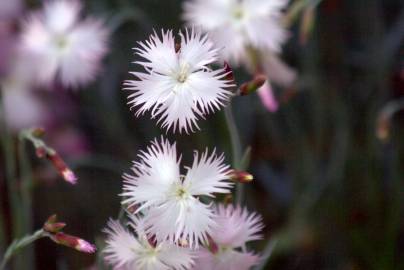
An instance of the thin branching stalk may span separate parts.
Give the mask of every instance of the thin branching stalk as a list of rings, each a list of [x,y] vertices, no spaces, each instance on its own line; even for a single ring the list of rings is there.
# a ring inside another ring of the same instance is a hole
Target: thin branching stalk
[[[38,230],[34,234],[26,236],[21,239],[15,240],[8,248],[0,264],[0,270],[4,270],[7,264],[14,255],[27,246],[39,239],[47,236],[47,233],[42,229]]]
[[[231,104],[229,104],[225,109],[225,113],[226,125],[227,125],[230,137],[232,150],[232,165],[234,169],[241,169],[240,166],[241,161],[242,157],[242,149],[240,137],[238,129],[236,125],[232,110]],[[236,203],[239,204],[243,201],[244,193],[244,187],[242,183],[238,183],[237,185],[236,192]]]
[[[18,159],[22,182],[21,187],[21,205],[23,216],[24,234],[28,234],[32,232],[33,225],[32,222],[32,192],[33,186],[32,171],[30,161],[27,155],[25,143],[24,139],[21,135],[19,139],[18,150]],[[34,264],[34,254],[32,248],[28,248],[23,254],[24,258],[24,264],[29,266]]]
[[[13,237],[16,238],[21,237],[23,233],[22,226],[22,215],[20,206],[19,201],[19,194],[18,185],[16,181],[16,176],[15,151],[14,146],[13,139],[12,135],[8,131],[6,122],[3,95],[3,89],[0,88],[0,116],[1,142],[3,154],[5,165],[5,174],[7,189],[8,198],[10,201],[10,205],[11,209],[10,213],[11,217],[11,223],[13,230]]]

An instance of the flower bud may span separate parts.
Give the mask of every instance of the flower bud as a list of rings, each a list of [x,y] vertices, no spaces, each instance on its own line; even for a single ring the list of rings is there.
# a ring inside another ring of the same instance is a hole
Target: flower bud
[[[32,132],[31,130],[33,136],[36,137],[42,137],[45,133],[45,132],[44,128],[34,128],[33,130],[32,128]]]
[[[248,82],[244,83],[240,86],[240,95],[242,95],[242,96],[250,94],[256,91],[261,87],[263,86],[267,79],[265,75],[259,74],[255,76],[254,79]]]
[[[208,248],[211,253],[214,254],[218,253],[219,249],[219,248],[216,242],[214,242],[212,238],[209,235],[208,240]]]
[[[59,173],[65,180],[66,181],[72,184],[76,184],[77,180],[77,178],[76,176],[70,168],[68,168],[66,164],[60,156],[60,155],[55,152],[54,153],[48,154],[47,157],[52,163]]]
[[[224,70],[226,74],[225,79],[230,81],[234,81],[234,74],[232,69],[229,64],[225,61],[224,64]]]
[[[69,247],[85,253],[93,253],[96,251],[96,247],[88,242],[80,238],[60,232],[51,236],[51,238],[55,243]]]
[[[45,223],[43,227],[44,230],[50,233],[56,233],[61,231],[66,225],[66,223],[61,222],[58,222],[54,223]]]
[[[385,114],[381,113],[383,114],[380,114],[377,120],[376,127],[376,135],[378,139],[384,142],[388,141],[388,140],[390,136],[391,121],[389,117]]]
[[[44,224],[43,226],[43,230],[50,233],[56,233],[62,230],[66,225],[65,223],[61,222],[57,222],[57,215],[55,214],[51,216],[50,216]]]
[[[243,171],[235,170],[231,170],[229,173],[229,178],[234,181],[236,182],[243,183],[250,183],[255,178],[250,173]]]
[[[39,147],[37,148],[36,149],[36,155],[38,158],[42,158],[46,156],[47,152],[45,148],[43,147]]]

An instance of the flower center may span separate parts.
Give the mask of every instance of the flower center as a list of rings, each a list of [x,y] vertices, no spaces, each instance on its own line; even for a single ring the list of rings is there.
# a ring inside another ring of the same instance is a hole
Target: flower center
[[[245,13],[242,7],[240,6],[242,5],[239,5],[235,7],[233,11],[233,18],[237,20],[241,20],[245,17]]]
[[[63,35],[60,35],[55,38],[55,43],[57,47],[61,50],[64,50],[68,45],[68,41],[67,37]]]
[[[183,187],[179,187],[176,192],[176,196],[180,199],[185,199],[183,198],[187,197],[188,193],[187,192]]]
[[[190,65],[186,63],[180,65],[180,69],[176,77],[176,78],[179,83],[183,83],[187,80],[189,73]]]

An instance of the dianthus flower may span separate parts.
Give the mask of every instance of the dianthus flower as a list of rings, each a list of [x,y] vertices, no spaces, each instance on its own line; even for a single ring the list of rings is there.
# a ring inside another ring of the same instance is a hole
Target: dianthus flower
[[[131,72],[138,80],[128,80],[125,84],[126,90],[134,91],[128,97],[131,108],[136,108],[136,116],[150,110],[152,118],[157,118],[162,127],[168,130],[189,132],[198,127],[197,120],[209,113],[220,109],[230,97],[231,93],[228,88],[233,86],[231,81],[225,79],[227,74],[224,69],[213,70],[208,66],[217,60],[218,51],[207,37],[193,29],[178,33],[182,41],[176,45],[172,31],[162,31],[161,38],[156,32],[145,42],[138,42],[139,46],[135,48],[136,54],[145,60],[134,62],[144,67],[144,72]]]
[[[46,2],[42,11],[34,13],[30,16],[23,26],[22,41],[22,46],[25,51],[33,56],[36,64],[38,65],[36,76],[40,84],[48,84],[57,78],[64,86],[73,87],[85,84],[92,80],[95,76],[100,67],[101,61],[107,50],[107,46],[106,42],[108,34],[101,21],[93,18],[89,18],[82,20],[79,17],[81,9],[81,5],[78,1],[70,0],[57,0]]]
[[[186,175],[180,175],[180,160],[177,156],[175,144],[171,145],[168,141],[161,138],[161,142],[155,140],[147,150],[139,155],[141,160],[134,163],[132,168],[133,174],[124,174],[123,199],[122,203],[130,206],[138,206],[137,213],[144,213],[147,233],[156,236],[157,240],[167,240],[176,243],[187,242],[191,248],[198,247],[199,243],[205,241],[215,225],[214,214],[210,204],[203,203],[200,199],[201,196],[214,197],[214,193],[229,193],[232,183],[227,181],[229,169],[227,165],[223,164],[223,156],[217,156],[214,151],[210,156],[207,150],[201,154],[195,152],[192,167],[185,167]]]
[[[216,216],[215,220],[217,225],[216,229],[210,235],[211,239],[210,243],[211,245],[210,250],[206,248],[202,248],[198,251],[197,260],[196,259],[194,270],[247,270],[256,265],[259,260],[259,256],[247,251],[245,246],[247,242],[263,238],[259,233],[263,227],[261,217],[255,213],[250,213],[245,209],[231,205],[226,206],[222,205],[218,205],[215,212]]]
[[[177,246],[170,242],[165,241],[161,242],[154,242],[148,238],[145,231],[140,218],[132,217],[130,224],[134,233],[122,226],[119,222],[112,220],[108,221],[108,227],[104,230],[107,234],[106,247],[104,251],[106,261],[116,269],[123,270],[131,270],[135,269],[140,270],[184,270],[191,269],[193,262],[193,253],[189,249]]]
[[[289,0],[190,0],[185,2],[184,7],[184,19],[191,25],[195,25],[201,28],[208,33],[217,46],[225,48],[222,51],[222,58],[237,64],[249,58],[249,48],[268,50],[278,53],[287,37],[287,33],[281,23],[282,10],[287,4]]]

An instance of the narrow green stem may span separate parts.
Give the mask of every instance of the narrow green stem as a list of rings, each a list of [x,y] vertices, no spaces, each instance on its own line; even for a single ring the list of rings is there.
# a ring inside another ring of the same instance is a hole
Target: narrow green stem
[[[20,135],[18,147],[19,166],[21,173],[22,184],[21,187],[21,204],[22,212],[23,216],[24,234],[28,234],[31,233],[33,224],[32,223],[32,191],[33,185],[31,164],[26,151],[26,146],[24,138]],[[24,262],[25,266],[29,266],[34,264],[34,256],[33,249],[29,248],[23,254],[24,258]]]
[[[9,246],[1,262],[0,266],[0,270],[4,270],[9,260],[22,249],[39,239],[47,236],[46,232],[42,229],[38,230],[34,234],[26,236],[22,239],[16,240]]]
[[[0,118],[1,140],[2,147],[5,164],[5,175],[7,188],[8,198],[10,201],[11,209],[11,213],[13,233],[14,238],[21,237],[21,216],[19,204],[19,193],[15,175],[16,168],[15,159],[15,152],[13,140],[12,136],[8,131],[6,122],[3,95],[3,89],[0,88]]]
[[[231,104],[229,104],[225,109],[225,117],[230,137],[232,150],[232,165],[234,169],[240,169],[240,165],[242,157],[242,150],[241,141],[238,129],[236,125],[232,110]],[[236,195],[236,203],[239,204],[243,201],[244,193],[244,188],[243,184],[239,183],[237,184]]]

